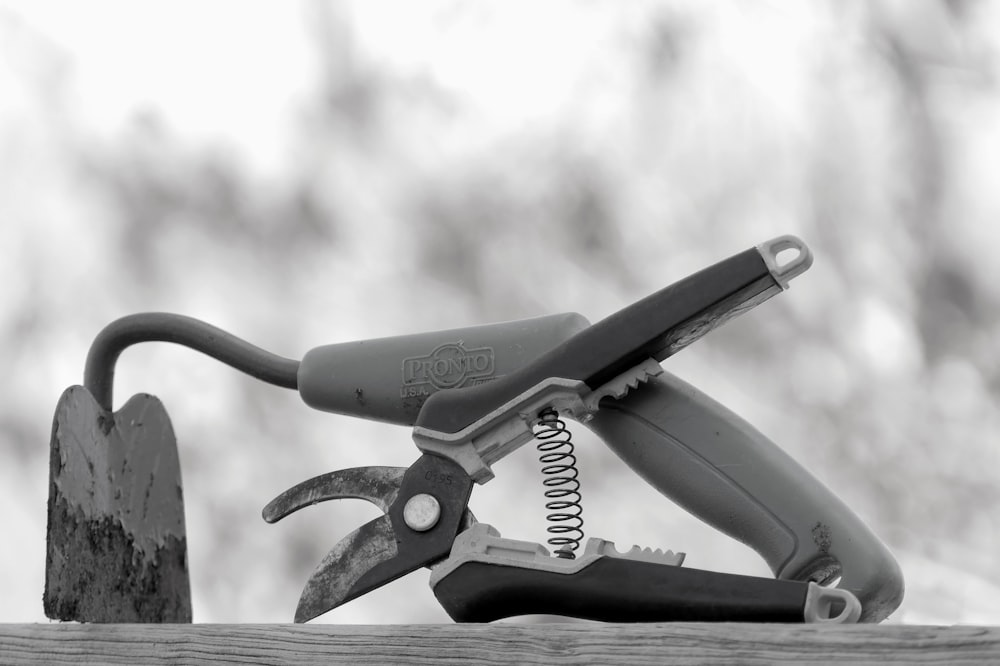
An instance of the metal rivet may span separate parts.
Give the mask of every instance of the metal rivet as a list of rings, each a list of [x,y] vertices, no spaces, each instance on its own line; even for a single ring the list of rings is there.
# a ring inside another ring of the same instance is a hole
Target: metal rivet
[[[403,515],[404,521],[409,528],[415,531],[421,532],[429,530],[436,525],[440,517],[441,509],[438,500],[431,495],[422,493],[413,496],[404,504]]]

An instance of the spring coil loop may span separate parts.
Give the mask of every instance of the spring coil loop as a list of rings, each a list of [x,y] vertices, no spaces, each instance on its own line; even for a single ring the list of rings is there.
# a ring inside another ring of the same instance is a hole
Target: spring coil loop
[[[550,545],[557,548],[554,554],[561,558],[573,559],[584,535],[580,489],[572,436],[565,423],[554,409],[548,409],[538,415],[540,419],[534,433],[544,480],[547,515],[546,519],[550,524],[546,531],[554,535],[547,540]]]

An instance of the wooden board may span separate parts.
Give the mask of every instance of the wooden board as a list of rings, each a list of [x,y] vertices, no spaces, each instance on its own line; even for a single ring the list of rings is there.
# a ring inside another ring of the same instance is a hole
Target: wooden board
[[[425,664],[554,664],[827,663],[842,660],[849,663],[908,664],[917,663],[1000,663],[1000,627],[855,625],[845,626],[730,624],[498,624],[486,625],[264,625],[14,624],[0,625],[0,663],[7,664],[216,664],[375,664],[398,663]]]

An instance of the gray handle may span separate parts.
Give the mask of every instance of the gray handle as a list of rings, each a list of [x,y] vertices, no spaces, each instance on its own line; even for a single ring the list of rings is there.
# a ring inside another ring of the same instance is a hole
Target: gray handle
[[[763,557],[778,578],[823,581],[841,575],[840,587],[855,593],[862,605],[861,622],[879,622],[897,608],[903,597],[902,571],[886,547],[841,500],[761,433],[731,411],[677,377],[665,373],[616,401],[605,400],[593,420],[587,423],[634,471],[672,500],[717,529],[751,547]]]
[[[311,407],[325,411],[403,425],[413,425],[428,397],[442,390],[468,387],[513,373],[588,327],[590,322],[577,313],[563,313],[529,319],[399,336],[326,345],[310,350],[298,366],[297,384],[301,397]]]

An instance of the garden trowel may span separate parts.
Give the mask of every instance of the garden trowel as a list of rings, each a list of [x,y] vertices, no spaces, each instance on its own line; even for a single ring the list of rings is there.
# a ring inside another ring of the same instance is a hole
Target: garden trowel
[[[49,618],[85,622],[188,622],[192,621],[181,476],[176,439],[164,406],[154,395],[136,394],[116,413],[102,407],[84,386],[72,386],[63,393],[56,408],[51,439],[46,570],[44,609]]]

